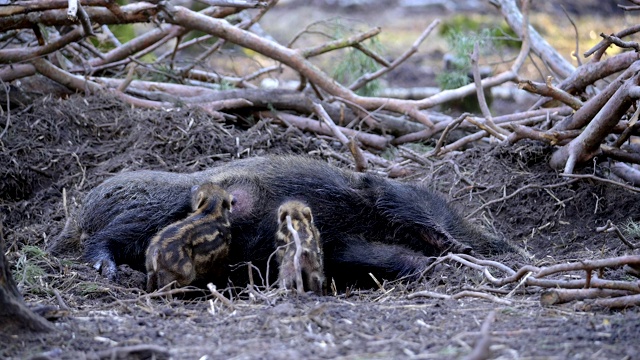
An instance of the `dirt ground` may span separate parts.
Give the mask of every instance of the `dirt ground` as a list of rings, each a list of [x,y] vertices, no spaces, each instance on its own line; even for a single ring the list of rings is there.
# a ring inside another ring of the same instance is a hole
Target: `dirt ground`
[[[584,303],[541,307],[539,289],[531,288],[508,297],[510,306],[482,299],[441,300],[428,298],[408,299],[407,295],[425,289],[447,294],[484,285],[478,272],[449,263],[426,279],[415,283],[386,282],[381,289],[356,289],[324,297],[290,295],[277,290],[228,289],[220,292],[233,301],[231,307],[207,293],[190,294],[189,299],[149,297],[142,289],[145,275],[120,267],[121,284],[110,283],[80,260],[53,258],[41,250],[64,227],[65,211],[73,211],[87,191],[115,172],[145,168],[191,172],[241,157],[278,153],[309,154],[346,167],[331,155],[341,151],[333,141],[281,126],[268,119],[246,119],[235,124],[217,124],[200,111],[159,111],[132,109],[110,98],[74,96],[67,100],[43,98],[28,107],[12,112],[11,121],[1,143],[0,209],[8,245],[8,255],[26,301],[55,321],[56,333],[31,338],[18,334],[0,339],[1,358],[234,358],[238,359],[321,358],[457,358],[469,353],[478,338],[480,326],[490,311],[496,310],[496,319],[492,326],[492,357],[505,359],[572,358],[639,358],[640,311],[636,308],[616,311],[601,309],[584,310]],[[472,215],[472,221],[510,239],[531,254],[530,258],[512,254],[495,259],[514,268],[527,264],[546,265],[574,260],[612,257],[630,252],[615,236],[594,231],[608,220],[620,225],[638,219],[636,195],[616,186],[586,180],[548,189],[530,188],[509,199],[489,205]],[[423,182],[449,196],[455,206],[467,215],[486,203],[528,184],[548,185],[566,182],[545,165],[551,150],[532,142],[511,147],[480,147],[440,160],[429,160],[426,165],[410,164],[414,172],[405,180]],[[632,280],[617,269],[608,271],[606,277]]]

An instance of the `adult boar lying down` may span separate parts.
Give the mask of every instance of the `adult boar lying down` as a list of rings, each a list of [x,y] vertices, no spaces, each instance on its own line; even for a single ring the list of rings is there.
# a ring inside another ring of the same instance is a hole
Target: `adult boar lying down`
[[[276,233],[278,229],[278,207],[287,201],[298,200],[308,205],[320,235],[324,257],[325,278],[339,285],[371,286],[370,272],[378,279],[391,279],[419,273],[430,263],[429,257],[451,252],[488,254],[508,251],[512,248],[503,240],[486,234],[469,224],[440,197],[419,184],[404,183],[365,173],[357,173],[301,156],[254,157],[235,161],[205,171],[187,174],[152,171],[136,171],[121,173],[105,181],[87,194],[81,208],[52,246],[52,252],[57,253],[82,241],[84,258],[110,279],[116,278],[116,265],[128,264],[135,269],[145,271],[145,253],[151,238],[168,225],[187,217],[191,211],[191,188],[207,181],[216,184],[232,195],[235,201],[230,218],[231,239],[227,262],[220,262],[219,266],[228,271],[229,265],[250,261],[266,273],[268,257],[276,250]],[[225,286],[229,275],[236,286],[246,281],[247,268],[217,277],[199,280]],[[277,277],[277,263],[272,255],[270,280]]]

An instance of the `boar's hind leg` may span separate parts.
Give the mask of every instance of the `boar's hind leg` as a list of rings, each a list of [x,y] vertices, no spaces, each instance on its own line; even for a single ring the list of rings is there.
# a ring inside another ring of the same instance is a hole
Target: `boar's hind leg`
[[[327,255],[326,261],[332,263],[326,267],[331,271],[327,275],[328,280],[333,277],[336,283],[363,286],[375,286],[369,273],[373,274],[379,281],[385,280],[394,280],[406,276],[413,281],[428,266],[433,262],[433,258],[428,257],[416,251],[411,250],[404,246],[387,244],[376,242],[370,242],[358,236],[345,239],[343,247],[333,250],[331,255]]]
[[[117,271],[115,259],[111,251],[109,250],[106,242],[97,242],[85,249],[85,260],[89,261],[91,266],[100,272],[103,276],[112,281],[116,280]]]
[[[85,241],[85,250],[84,257],[95,269],[100,271],[102,275],[111,280],[116,280],[117,273],[116,268],[118,264],[129,264],[133,269],[140,270],[144,270],[144,266],[145,252],[149,242],[149,238],[153,233],[148,230],[149,236],[142,230],[141,223],[131,223],[123,221],[114,221],[110,225],[90,236]],[[139,235],[145,233],[146,237]]]
[[[364,187],[368,197],[373,198],[375,211],[388,221],[394,232],[393,236],[397,241],[414,249],[430,255],[438,255],[445,252],[464,253],[471,253],[472,247],[465,243],[476,240],[481,234],[475,230],[438,195],[425,188],[416,185],[397,182],[370,176],[364,179]],[[430,247],[425,247],[426,243]]]

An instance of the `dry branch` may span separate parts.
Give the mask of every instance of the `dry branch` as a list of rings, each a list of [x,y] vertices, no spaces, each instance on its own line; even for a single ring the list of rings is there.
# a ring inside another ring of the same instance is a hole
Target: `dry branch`
[[[588,57],[597,52],[596,61],[600,59],[605,50],[612,44],[607,38],[603,38],[605,39],[592,48],[584,53],[584,57]],[[637,25],[623,30],[613,35],[617,38],[622,38],[626,36],[631,35],[640,31],[640,25]]]
[[[599,152],[600,145],[604,139],[627,111],[635,100],[630,94],[631,89],[636,86],[640,85],[640,62],[635,62],[625,73],[633,76],[627,80],[619,79],[615,81],[621,84],[618,89],[602,108],[579,136],[555,152],[550,161],[550,165],[557,169],[564,167],[564,173],[568,174],[572,174],[576,165],[589,160]]]
[[[349,87],[350,90],[355,91],[367,84],[367,83],[376,79],[396,68],[418,51],[418,48],[441,21],[438,18],[429,25],[412,45],[410,48],[390,64],[387,65],[383,68],[373,73],[364,75],[352,83]]]
[[[572,139],[578,136],[582,132],[579,130],[555,131],[550,130],[548,131],[540,131],[527,126],[524,126],[515,124],[512,125],[513,133],[506,139],[510,143],[514,143],[522,139],[530,139],[543,141],[553,145],[564,145],[568,139]]]
[[[332,96],[345,99],[367,110],[374,110],[382,108],[398,113],[408,115],[428,126],[433,126],[427,116],[419,111],[422,107],[416,102],[382,98],[368,98],[357,95],[328,76],[306,59],[300,51],[288,48],[231,25],[226,21],[207,17],[177,5],[174,10],[168,11],[166,20],[175,24],[194,29],[225,39],[231,42],[255,51],[280,62],[299,72],[300,74],[318,87]]]
[[[465,360],[481,360],[490,358],[491,353],[490,349],[491,341],[491,334],[490,329],[495,319],[496,312],[493,309],[487,316],[483,322],[481,328],[480,333],[480,337],[478,340],[476,345],[473,350],[470,354],[463,358]]]
[[[296,127],[304,131],[311,131],[319,134],[328,135],[333,135],[333,132],[328,127],[324,126],[316,120],[285,113],[263,113],[265,116],[280,119],[285,123]],[[364,145],[381,150],[386,148],[389,142],[389,138],[377,135],[342,127],[336,127],[345,135],[356,139]]]
[[[579,109],[584,105],[581,101],[563,90],[552,85],[549,79],[546,84],[542,84],[534,82],[530,80],[526,80],[519,83],[519,88],[527,91],[533,93],[549,97],[558,100],[563,103],[568,105],[575,110]]]
[[[585,91],[588,86],[593,84],[597,81],[605,78],[618,72],[626,70],[632,63],[640,59],[640,54],[633,52],[625,52],[600,61],[590,61],[577,68],[571,75],[556,86],[557,88],[561,89],[570,94],[579,94]],[[537,108],[548,102],[551,99],[546,97],[536,102],[531,108]]]
[[[511,305],[512,302],[493,295],[482,292],[474,291],[469,291],[465,290],[460,292],[453,295],[449,295],[428,291],[421,291],[412,293],[406,296],[409,300],[418,297],[427,297],[446,300],[457,300],[463,298],[470,297],[474,297],[483,299],[495,302],[502,305]]]
[[[303,114],[314,114],[312,103],[322,101],[322,107],[338,125],[365,123],[365,131],[374,129],[393,134],[397,138],[374,136],[365,141],[362,131],[354,136],[364,145],[383,149],[390,143],[397,145],[410,141],[422,141],[442,133],[437,148],[427,156],[442,155],[489,136],[512,142],[527,138],[545,141],[553,145],[565,145],[554,154],[552,164],[569,172],[577,165],[600,153],[624,162],[640,162],[638,158],[620,148],[611,149],[601,145],[606,135],[619,132],[620,120],[637,94],[631,81],[638,82],[635,65],[638,54],[629,52],[580,66],[577,71],[542,39],[528,23],[529,2],[524,0],[520,11],[513,0],[495,0],[510,25],[523,40],[520,52],[508,70],[491,77],[479,80],[477,52],[472,56],[474,83],[415,100],[359,96],[353,90],[403,64],[419,47],[438,24],[438,19],[430,24],[406,51],[392,62],[365,48],[361,42],[379,34],[378,28],[308,48],[293,49],[279,44],[266,35],[260,36],[248,30],[276,1],[262,3],[252,2],[246,6],[262,6],[262,10],[251,18],[243,13],[229,20],[224,18],[240,11],[238,7],[210,7],[198,12],[163,2],[142,2],[121,6],[106,0],[79,1],[74,20],[67,17],[68,1],[55,0],[47,3],[20,0],[0,11],[0,29],[37,29],[50,25],[72,25],[74,30],[52,40],[39,36],[40,46],[0,49],[0,63],[29,62],[0,70],[0,79],[12,80],[38,72],[76,91],[112,91],[121,99],[136,106],[151,107],[174,107],[178,104],[205,109],[218,119],[224,119],[223,111],[243,108],[260,111],[272,107],[276,110],[291,110]],[[545,85],[527,80],[520,81],[522,86],[537,94],[560,100],[578,111],[571,115],[569,107],[493,117],[483,97],[485,89],[507,82],[520,80],[519,71],[531,52],[535,53],[564,81],[554,86],[549,79]],[[309,61],[309,57],[348,46],[356,48],[383,66],[380,70],[363,76],[346,88]],[[248,75],[227,76],[194,68],[227,41],[257,52],[277,62]],[[284,65],[300,74],[301,88],[311,89],[316,93],[310,95],[297,90],[295,94],[273,96],[274,92],[237,93],[235,98],[223,91],[223,98],[203,86],[227,81],[238,87],[256,88],[255,80],[269,72],[281,70]],[[465,116],[462,120],[428,114],[425,110],[475,93],[480,101],[483,116]],[[118,43],[105,25],[155,21],[156,27],[123,44]],[[177,51],[211,38],[219,38],[216,43],[198,56],[196,61],[179,68],[174,66]],[[174,81],[192,85],[160,84],[156,88],[131,80],[140,70],[156,72],[168,62],[171,70],[161,72]],[[583,92],[588,85],[626,67],[630,68],[598,95],[582,103]],[[103,32],[102,38],[116,45],[115,49],[103,54],[84,39],[93,30]],[[141,62],[140,57],[177,38],[173,47],[152,64]],[[126,79],[80,78],[70,74],[92,74],[102,70],[102,74],[130,70]],[[630,28],[604,40],[597,52],[613,43],[623,46],[634,46],[622,42],[618,36],[627,36],[638,30]],[[291,116],[291,125],[325,131],[310,121],[286,114],[281,119]],[[363,155],[370,161],[380,162],[379,158],[358,150],[357,142],[347,142],[357,160]],[[447,135],[453,127],[468,131],[463,137],[450,144],[446,144]],[[181,42],[192,30],[202,31],[207,34],[191,41]],[[337,138],[349,132],[343,128],[329,126],[330,134]],[[57,51],[65,55],[53,58],[28,60]],[[634,128],[629,127],[617,141],[622,142],[632,134]],[[554,123],[553,130],[545,130]],[[135,74],[130,64],[135,64]],[[590,123],[584,131],[579,130]]]
[[[638,52],[640,51],[640,45],[636,42],[629,42],[623,41],[619,38],[613,35],[607,35],[603,33],[599,35],[612,44],[614,44],[622,48],[631,48]]]
[[[575,67],[565,59],[539,35],[535,29],[528,24],[528,22],[516,5],[516,0],[493,0],[492,4],[496,5],[501,11],[507,22],[517,35],[523,38],[523,29],[528,30],[530,41],[532,51],[541,58],[550,69],[561,78],[567,78],[575,71]]]
[[[640,306],[640,293],[635,295],[630,295],[604,299],[597,299],[592,301],[585,304],[585,311],[593,307],[602,307],[614,309],[627,308],[636,306]]]
[[[473,124],[489,133],[500,140],[504,140],[508,134],[507,131],[497,126],[494,122],[484,94],[484,90],[481,86],[481,77],[479,69],[479,54],[478,45],[477,41],[474,45],[474,49],[471,57],[471,61],[473,72],[474,84],[476,84],[476,95],[483,115],[485,119],[484,123],[481,126],[478,122]],[[472,121],[470,117],[466,121]]]
[[[62,48],[70,43],[82,39],[85,35],[82,28],[76,28],[70,32],[48,43],[48,44],[32,48],[22,48],[6,49],[0,50],[0,63],[10,64],[13,63],[27,61],[37,57],[50,54]]]
[[[588,289],[552,289],[542,292],[540,300],[541,304],[547,306],[561,304],[573,301],[579,300],[599,298],[615,297],[624,296],[628,294],[625,290],[611,290],[596,288],[590,288]]]
[[[599,296],[622,296],[627,299],[611,303],[617,306],[631,306],[640,294],[640,282],[601,279],[591,272],[609,267],[618,267],[629,266],[635,268],[640,267],[640,255],[629,255],[597,260],[585,260],[576,262],[539,267],[530,265],[526,265],[515,271],[503,264],[494,261],[478,259],[472,256],[464,254],[449,254],[434,261],[423,273],[427,272],[446,261],[454,261],[481,272],[488,283],[501,288],[508,285],[549,288],[560,291],[555,293],[551,292],[544,292],[541,300],[542,304],[553,304],[576,299],[593,298]],[[492,295],[477,291],[461,292],[453,296],[425,291],[410,295],[409,299],[418,296],[425,296],[443,299],[450,299],[468,296],[478,296],[496,301]],[[546,278],[552,275],[573,271],[585,271],[587,275],[585,279],[573,280],[567,280],[560,278]],[[493,276],[491,269],[497,270],[507,275],[502,278]]]
[[[120,11],[113,11],[108,8],[104,7],[93,6],[86,9],[87,14],[91,22],[95,24],[107,25],[131,23],[142,22],[142,23],[149,22],[156,16],[159,10],[157,5],[145,2],[139,2],[131,4],[117,7]],[[26,14],[18,14],[4,17],[0,17],[0,32],[4,32],[16,29],[29,29],[37,25],[48,26],[61,26],[74,24],[67,16],[66,10],[62,9],[54,9],[50,10],[38,11]]]

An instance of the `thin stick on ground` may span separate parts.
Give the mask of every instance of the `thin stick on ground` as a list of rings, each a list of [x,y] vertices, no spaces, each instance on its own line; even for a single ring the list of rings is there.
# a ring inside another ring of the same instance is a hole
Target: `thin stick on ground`
[[[491,353],[490,349],[491,341],[491,334],[490,330],[491,326],[495,320],[495,316],[496,314],[495,310],[491,310],[482,324],[480,332],[480,337],[477,342],[476,345],[471,353],[463,358],[465,360],[482,360],[490,358]]]
[[[636,193],[640,192],[640,188],[619,182],[613,180],[600,177],[590,174],[573,174],[561,173],[560,176],[571,178],[580,179],[589,179],[598,181],[619,186]]]
[[[207,283],[207,287],[213,295],[232,311],[234,311],[235,308],[232,301],[231,301],[222,295],[216,288],[216,286],[211,283]]]
[[[413,293],[408,295],[408,299],[412,299],[416,297],[431,297],[440,299],[451,300],[458,300],[462,298],[471,297],[479,298],[491,301],[499,304],[508,306],[513,304],[512,302],[490,294],[484,292],[463,290],[459,292],[452,295],[441,294],[428,291],[422,291]]]
[[[604,226],[595,228],[597,232],[614,232],[622,242],[626,245],[632,250],[638,248],[639,246],[632,243],[628,240],[626,238],[622,233],[618,227],[611,222],[611,220],[607,220],[607,222]]]
[[[628,294],[628,292],[621,290],[614,290],[594,288],[590,288],[588,289],[552,289],[544,291],[541,295],[540,303],[545,306],[561,304],[577,300],[614,297],[624,296]]]
[[[436,265],[448,260],[455,261],[463,265],[481,272],[485,279],[494,286],[501,287],[518,283],[516,288],[522,285],[556,289],[563,289],[564,293],[552,294],[542,298],[540,302],[551,304],[560,302],[563,297],[576,299],[596,297],[601,295],[626,297],[640,294],[640,286],[637,282],[601,279],[591,272],[606,268],[627,266],[635,268],[640,266],[640,255],[631,255],[595,260],[584,260],[576,262],[539,267],[526,265],[515,271],[503,264],[494,261],[478,259],[470,255],[462,254],[450,254],[435,260],[424,272],[425,273],[433,269]],[[436,293],[429,291],[422,291],[409,295],[409,299],[419,296],[433,297],[441,299],[456,299],[470,296],[479,297],[505,304],[508,300],[478,291],[462,291],[454,295],[448,295]],[[544,278],[551,275],[572,271],[586,271],[586,279],[575,280],[555,279]],[[502,278],[496,277],[491,274],[490,268],[498,269],[508,275]],[[621,306],[628,306],[634,302],[636,298],[632,297],[624,300],[620,300]]]

